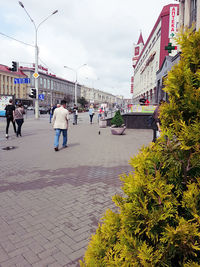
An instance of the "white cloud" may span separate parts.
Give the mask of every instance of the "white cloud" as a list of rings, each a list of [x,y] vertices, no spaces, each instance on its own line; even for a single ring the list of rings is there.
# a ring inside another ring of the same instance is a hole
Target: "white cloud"
[[[87,63],[89,67],[85,67],[79,70],[79,81],[91,86],[98,87],[98,89],[106,90],[114,94],[121,94],[126,97],[130,97],[130,79],[132,71],[132,44],[137,42],[140,30],[142,30],[144,39],[146,40],[160,13],[164,5],[176,2],[167,0],[142,0],[138,1],[128,0],[59,0],[55,1],[39,0],[22,0],[23,4],[37,25],[47,16],[58,8],[58,13],[49,18],[38,30],[38,43],[40,50],[39,57],[50,67],[50,72],[54,71],[59,76],[71,80],[75,79],[74,73],[64,68],[64,64],[72,68],[77,68],[83,64]],[[26,13],[16,0],[8,0],[0,2],[0,23],[1,27],[0,31],[30,44],[34,44],[35,40],[34,31],[34,27]],[[16,42],[0,35],[0,49],[5,52],[1,54],[1,64],[10,65],[12,60],[16,60],[20,62],[34,62],[34,48]]]

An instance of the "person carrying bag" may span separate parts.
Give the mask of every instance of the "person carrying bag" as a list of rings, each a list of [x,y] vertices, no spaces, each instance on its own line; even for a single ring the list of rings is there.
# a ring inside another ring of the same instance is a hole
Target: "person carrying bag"
[[[17,138],[19,136],[21,136],[21,132],[22,124],[24,123],[24,119],[23,116],[25,113],[24,109],[21,103],[20,102],[14,112],[14,119],[16,122],[18,127],[17,128],[16,134]]]

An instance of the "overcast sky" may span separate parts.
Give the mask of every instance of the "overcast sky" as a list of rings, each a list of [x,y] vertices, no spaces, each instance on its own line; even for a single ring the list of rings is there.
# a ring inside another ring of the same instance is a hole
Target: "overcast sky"
[[[69,69],[64,68],[64,65],[74,69],[78,68],[84,64],[88,65],[78,70],[78,82],[116,95],[122,95],[127,98],[131,98],[130,89],[130,81],[132,73],[132,59],[133,43],[137,43],[141,29],[143,35],[144,41],[146,41],[164,5],[178,2],[171,0],[92,0],[58,0],[54,1],[46,0],[22,0],[24,6],[37,25],[50,14],[57,9],[58,12],[41,25],[38,30],[38,40],[40,64],[49,68],[49,72],[54,73],[58,76],[73,81],[75,80],[75,72]],[[0,32],[34,46],[35,42],[35,32],[33,24],[23,9],[16,0],[0,0]],[[0,64],[11,66],[12,61],[18,61],[22,65],[35,62],[35,52],[34,47],[22,44],[6,37],[0,34],[0,52],[1,50]]]

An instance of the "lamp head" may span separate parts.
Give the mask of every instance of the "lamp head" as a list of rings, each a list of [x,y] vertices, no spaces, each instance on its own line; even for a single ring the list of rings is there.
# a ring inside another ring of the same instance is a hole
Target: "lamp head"
[[[20,1],[19,0],[19,4],[23,9],[24,7],[24,6],[22,2]]]
[[[55,10],[52,14],[53,15],[57,13],[58,11],[59,10]]]

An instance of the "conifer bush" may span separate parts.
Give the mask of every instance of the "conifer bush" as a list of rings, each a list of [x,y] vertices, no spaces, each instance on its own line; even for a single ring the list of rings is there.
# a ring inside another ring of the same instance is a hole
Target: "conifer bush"
[[[200,266],[200,31],[196,32],[188,30],[178,36],[177,41],[181,47],[181,61],[169,72],[165,89],[169,96],[169,103],[164,103],[161,108],[162,135],[156,142],[142,148],[139,154],[129,161],[134,170],[127,175],[120,175],[123,182],[123,195],[114,195],[113,200],[118,208],[118,212],[107,210],[102,222],[98,227],[96,234],[92,236],[90,243],[85,254],[84,261],[80,265],[89,267],[100,266],[167,266],[176,267],[183,266],[187,267]]]
[[[122,116],[120,112],[120,110],[117,110],[114,116],[111,121],[111,125],[113,125],[115,127],[121,127],[123,125],[124,121]]]

